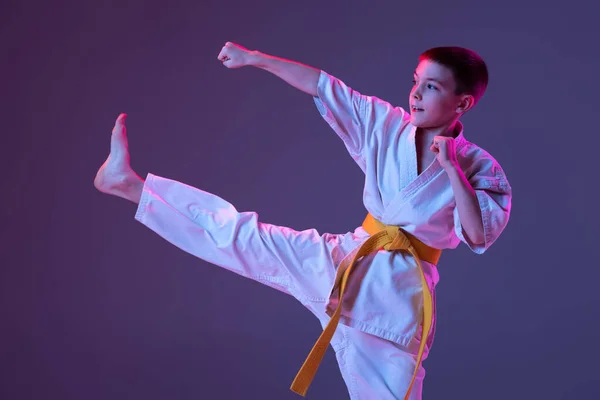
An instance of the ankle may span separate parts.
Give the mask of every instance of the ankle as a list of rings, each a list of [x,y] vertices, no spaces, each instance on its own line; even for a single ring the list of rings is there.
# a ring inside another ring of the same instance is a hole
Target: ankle
[[[140,177],[135,174],[128,183],[123,197],[131,201],[136,204],[139,204],[143,190],[144,185],[145,181]]]

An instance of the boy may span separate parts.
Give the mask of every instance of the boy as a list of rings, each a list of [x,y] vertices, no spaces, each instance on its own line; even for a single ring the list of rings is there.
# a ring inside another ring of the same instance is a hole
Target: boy
[[[125,198],[138,204],[135,218],[176,246],[204,260],[292,295],[317,316],[325,330],[291,386],[295,392],[304,396],[328,343],[332,345],[351,399],[421,399],[424,370],[421,364],[432,344],[435,318],[434,290],[439,278],[436,267],[442,249],[455,248],[462,240],[474,253],[482,254],[499,236],[509,220],[512,192],[503,170],[490,154],[465,139],[459,118],[476,104],[486,89],[488,77],[486,65],[475,52],[460,47],[441,47],[428,50],[420,56],[409,98],[410,113],[374,97],[362,95],[323,71],[294,62],[274,57],[227,42],[217,57],[228,69],[251,65],[268,71],[312,96],[322,116],[339,136],[366,177],[363,199],[368,215],[360,228],[345,234],[320,234],[314,230],[299,231],[259,222],[256,213],[237,211],[233,205],[214,195],[149,173],[145,181],[130,168],[124,114],[120,114],[112,133],[110,155],[96,176],[95,185],[100,191]]]

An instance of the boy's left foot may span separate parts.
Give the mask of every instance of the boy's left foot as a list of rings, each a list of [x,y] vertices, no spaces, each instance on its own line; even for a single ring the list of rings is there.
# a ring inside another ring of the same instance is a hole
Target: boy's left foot
[[[144,183],[143,179],[138,176],[133,170],[130,165],[130,155],[129,155],[125,124],[126,114],[120,114],[112,131],[110,153],[107,159],[98,171],[94,181],[94,185],[99,191],[127,199],[135,203],[139,203]]]

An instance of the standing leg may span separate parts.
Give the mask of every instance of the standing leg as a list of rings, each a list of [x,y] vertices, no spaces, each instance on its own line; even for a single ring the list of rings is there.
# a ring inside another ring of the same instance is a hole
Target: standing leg
[[[336,334],[344,341],[336,345],[336,357],[344,380],[348,388],[351,400],[368,400],[372,399],[387,400],[403,400],[413,375],[419,346],[419,335],[406,346],[402,346],[398,344],[344,325],[340,325]],[[409,400],[422,400],[423,381],[425,374],[425,369],[421,366],[416,377]],[[424,358],[429,351],[426,346]]]

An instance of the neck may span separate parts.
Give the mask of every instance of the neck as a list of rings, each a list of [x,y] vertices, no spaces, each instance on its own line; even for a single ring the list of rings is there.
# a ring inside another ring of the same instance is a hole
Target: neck
[[[448,124],[433,128],[417,128],[417,134],[424,136],[427,138],[433,139],[435,136],[439,136],[450,137],[455,138],[460,132],[461,128],[461,124],[457,119]]]

